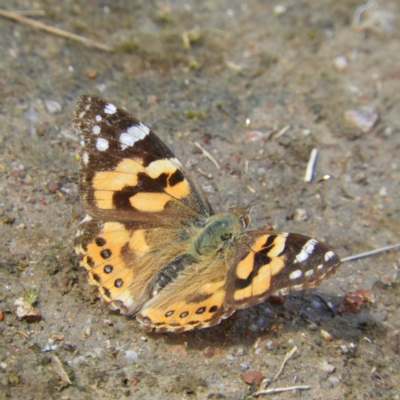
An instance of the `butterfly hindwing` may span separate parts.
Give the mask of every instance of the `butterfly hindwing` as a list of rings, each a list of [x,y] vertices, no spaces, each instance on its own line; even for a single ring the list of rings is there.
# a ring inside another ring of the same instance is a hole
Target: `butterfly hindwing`
[[[79,226],[78,232],[75,239],[75,249],[80,258],[80,264],[88,271],[89,283],[97,286],[103,300],[109,304],[112,309],[118,309],[124,314],[133,315],[162,287],[171,280],[171,260],[176,260],[185,246],[182,242],[185,238],[180,231],[172,227],[150,227],[137,222],[103,221],[86,216]]]
[[[226,264],[223,257],[217,257],[212,260],[188,263],[183,273],[173,282],[147,303],[136,317],[146,331],[167,332],[173,332],[178,333],[184,331],[209,327],[218,324],[221,320],[230,316],[236,310],[225,306],[226,288]]]

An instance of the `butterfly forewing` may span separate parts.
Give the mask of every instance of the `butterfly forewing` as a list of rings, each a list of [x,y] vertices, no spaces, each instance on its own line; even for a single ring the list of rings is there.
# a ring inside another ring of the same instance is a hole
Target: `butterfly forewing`
[[[293,233],[254,231],[248,233],[240,239],[235,247],[235,256],[229,257],[230,267],[227,285],[227,305],[237,308],[248,307],[261,302],[273,294],[286,294],[293,290],[302,290],[315,287],[332,275],[340,264],[340,260],[334,251],[323,243],[309,237]]]
[[[201,215],[208,216],[212,214],[212,209],[205,197],[185,172],[181,164],[165,144],[148,128],[123,110],[98,97],[84,95],[75,110],[74,126],[83,137],[83,145],[79,178],[79,190],[81,199],[92,216],[121,220],[159,221],[163,225],[169,220],[194,217]]]

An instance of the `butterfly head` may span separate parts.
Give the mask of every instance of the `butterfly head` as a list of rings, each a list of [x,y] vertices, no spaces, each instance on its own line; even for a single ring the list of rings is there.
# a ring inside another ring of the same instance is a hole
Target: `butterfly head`
[[[248,206],[233,206],[229,207],[228,211],[236,217],[242,224],[243,229],[247,228],[250,225],[251,221],[250,214],[252,207],[252,205]]]

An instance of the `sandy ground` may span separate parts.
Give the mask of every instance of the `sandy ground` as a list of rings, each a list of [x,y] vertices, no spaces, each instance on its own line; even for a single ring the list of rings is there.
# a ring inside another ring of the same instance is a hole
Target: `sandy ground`
[[[267,389],[310,385],[309,390],[275,394],[269,398],[341,399],[400,398],[400,302],[398,277],[399,253],[395,250],[343,264],[334,277],[313,291],[292,293],[282,305],[268,302],[238,313],[215,328],[176,336],[141,333],[137,322],[108,311],[88,284],[85,271],[78,266],[72,244],[77,224],[84,214],[77,193],[77,155],[81,146],[71,126],[72,112],[81,93],[97,94],[125,108],[156,131],[189,169],[209,197],[214,209],[220,212],[240,199],[243,204],[258,202],[252,213],[253,227],[267,227],[314,236],[329,243],[343,257],[399,242],[400,148],[400,45],[399,2],[395,0],[378,1],[358,10],[365,0],[331,1],[289,0],[283,3],[288,9],[273,8],[280,3],[271,1],[234,1],[98,2],[2,0],[0,7],[9,10],[28,10],[35,20],[115,47],[114,53],[96,49],[5,19],[0,19],[0,174],[1,205],[0,280],[0,397],[24,399],[166,399],[244,399],[260,388],[243,382],[252,370],[272,381],[287,353],[296,345],[298,349],[278,378]],[[319,149],[315,177],[330,173],[335,179],[305,190],[286,195],[292,188],[301,187],[307,162],[312,148]],[[37,323],[16,320],[14,302],[18,297],[35,298],[34,305],[43,317]],[[337,313],[346,293],[358,291],[362,304],[353,312]],[[221,165],[220,171],[193,144],[197,140]],[[244,119],[252,120],[252,140],[244,146]],[[240,178],[244,159],[249,161],[248,173]],[[333,338],[328,342],[320,330],[328,332]],[[34,16],[41,9],[45,16]]]

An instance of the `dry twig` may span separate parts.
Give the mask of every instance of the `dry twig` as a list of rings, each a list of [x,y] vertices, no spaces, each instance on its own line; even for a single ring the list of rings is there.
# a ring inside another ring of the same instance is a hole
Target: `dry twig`
[[[210,160],[216,167],[218,169],[220,169],[220,167],[218,163],[209,152],[202,147],[198,142],[194,142],[195,145],[202,151],[204,156]]]
[[[279,388],[275,388],[271,389],[263,390],[258,391],[253,394],[253,397],[257,397],[261,395],[275,394],[278,393],[290,391],[299,390],[309,390],[312,388],[309,386],[292,386],[294,387]]]
[[[83,43],[88,46],[94,47],[103,50],[107,51],[111,51],[114,49],[111,47],[93,40],[88,39],[82,36],[77,35],[60,29],[49,26],[42,23],[13,12],[5,11],[7,10],[0,9],[0,16],[22,23],[26,24],[45,31],[56,35],[77,41]]]
[[[310,183],[312,181],[315,165],[318,153],[318,150],[315,148],[313,148],[310,155],[308,163],[306,169],[304,180],[306,183]]]
[[[51,359],[51,360],[54,370],[63,382],[68,385],[72,385],[72,383],[69,378],[63,367],[61,362],[58,357],[54,355]]]
[[[286,354],[285,358],[281,366],[281,367],[273,379],[273,382],[276,381],[282,372],[285,366],[285,365],[294,354],[297,350],[297,346],[295,346],[290,352]]]
[[[400,243],[398,243],[396,244],[376,249],[346,257],[341,259],[341,261],[342,263],[369,256],[382,252],[387,251],[393,249],[397,247],[400,247]]]

